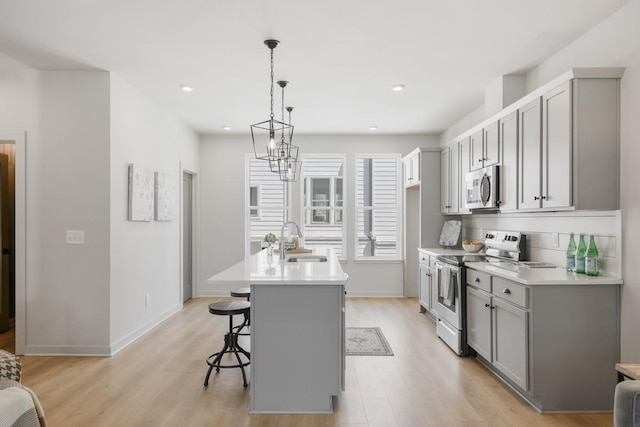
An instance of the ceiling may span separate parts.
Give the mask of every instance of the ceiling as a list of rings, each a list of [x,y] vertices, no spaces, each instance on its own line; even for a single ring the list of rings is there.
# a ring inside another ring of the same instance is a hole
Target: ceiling
[[[319,1],[283,0],[226,1],[220,0],[54,0],[0,0],[0,68],[75,69],[95,69],[111,71],[200,133],[248,133],[251,124],[269,119],[269,50],[262,42],[271,37],[282,42],[275,50],[275,80],[289,80],[284,103],[295,107],[292,118],[298,134],[365,134],[372,125],[381,134],[439,133],[483,104],[485,88],[502,75],[524,73],[563,48],[630,0],[409,0],[381,1],[327,0]],[[276,118],[280,118],[280,88],[276,86]],[[391,86],[404,83],[405,91],[393,92]],[[192,85],[193,92],[183,92],[179,85]]]

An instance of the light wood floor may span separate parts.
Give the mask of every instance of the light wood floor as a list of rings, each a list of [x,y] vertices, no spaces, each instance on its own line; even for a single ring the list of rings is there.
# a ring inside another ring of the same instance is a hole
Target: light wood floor
[[[346,391],[335,400],[335,413],[331,415],[248,415],[249,388],[243,388],[239,369],[225,370],[212,376],[208,389],[201,385],[206,371],[205,356],[219,349],[227,324],[226,319],[208,314],[207,305],[217,299],[203,298],[189,301],[182,311],[113,357],[23,357],[23,384],[35,391],[40,399],[50,427],[139,426],[250,426],[254,427],[343,426],[401,426],[612,426],[612,413],[556,415],[540,415],[472,358],[458,358],[435,336],[435,324],[419,312],[416,299],[388,299],[348,298],[347,303],[347,326],[380,326],[396,356],[347,356]],[[0,335],[0,347],[13,351],[13,332]]]

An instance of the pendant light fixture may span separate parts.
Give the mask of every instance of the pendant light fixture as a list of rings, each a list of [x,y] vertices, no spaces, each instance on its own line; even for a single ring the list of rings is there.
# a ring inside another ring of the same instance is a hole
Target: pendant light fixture
[[[293,128],[282,121],[276,120],[274,114],[274,99],[273,95],[274,85],[274,50],[279,44],[279,40],[269,39],[263,42],[270,50],[270,115],[268,120],[251,125],[251,133],[255,157],[256,159],[269,161],[270,165],[278,160],[279,154],[277,138],[279,134],[284,132],[291,133]]]
[[[291,112],[294,107],[286,107],[289,114],[289,118],[288,129],[283,127],[279,135],[280,139],[276,146],[277,155],[275,159],[270,159],[270,167],[272,172],[278,173],[281,181],[288,182],[297,181],[298,177],[299,164],[298,157],[299,148],[292,144],[293,131],[294,127],[291,124]],[[288,83],[287,81],[278,81],[277,83],[281,88],[281,112],[282,122],[285,123],[284,110],[285,101],[284,90]]]

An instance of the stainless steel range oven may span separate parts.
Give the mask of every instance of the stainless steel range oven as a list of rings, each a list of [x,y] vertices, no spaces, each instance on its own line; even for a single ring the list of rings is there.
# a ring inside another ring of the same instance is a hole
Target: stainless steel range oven
[[[436,311],[437,315],[436,333],[455,352],[459,355],[467,355],[466,334],[464,333],[466,318],[466,311],[465,290],[466,274],[465,269],[463,264],[458,262],[453,256],[437,256],[435,266],[435,274],[438,298]]]
[[[436,333],[456,354],[462,356],[469,354],[466,336],[466,270],[465,263],[480,262],[490,262],[494,265],[514,265],[526,258],[526,235],[519,232],[487,231],[484,242],[486,249],[485,254],[446,255],[437,256],[435,266],[435,278],[437,285],[438,300],[436,306],[437,318]]]

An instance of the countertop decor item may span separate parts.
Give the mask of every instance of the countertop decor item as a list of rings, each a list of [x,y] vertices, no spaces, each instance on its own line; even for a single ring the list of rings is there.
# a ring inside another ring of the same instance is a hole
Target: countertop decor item
[[[474,252],[472,253],[479,252],[484,246],[484,244],[480,242],[470,242],[466,244],[464,243],[462,244],[463,248],[466,252]]]
[[[461,221],[455,220],[449,220],[444,223],[442,228],[440,237],[439,244],[444,247],[452,247],[457,246],[460,237],[461,227]]]

